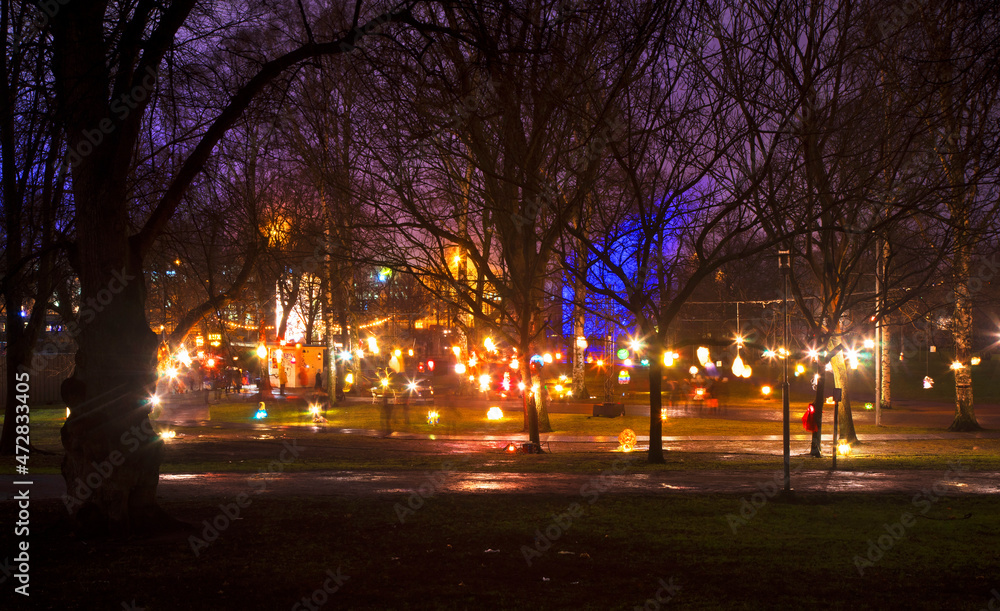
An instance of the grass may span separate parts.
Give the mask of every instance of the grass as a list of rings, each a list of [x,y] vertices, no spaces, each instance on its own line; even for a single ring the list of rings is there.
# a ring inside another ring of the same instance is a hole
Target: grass
[[[1000,523],[992,497],[958,497],[938,501],[908,528],[895,528],[904,513],[921,513],[908,496],[816,495],[791,504],[767,502],[733,531],[728,517],[740,514],[743,498],[729,495],[607,495],[596,497],[541,495],[434,495],[400,524],[395,506],[407,504],[407,492],[381,497],[277,498],[259,495],[198,557],[192,552],[188,535],[202,536],[205,522],[214,520],[226,498],[166,502],[165,509],[197,527],[175,536],[108,542],[85,542],[66,535],[59,501],[33,504],[32,595],[51,608],[122,608],[122,603],[148,609],[287,609],[322,586],[330,571],[349,577],[323,608],[382,609],[567,609],[633,609],[655,596],[662,580],[679,587],[669,605],[687,609],[785,609],[789,608],[896,609],[979,609],[987,606],[1000,562],[996,536]],[[854,557],[867,559],[869,547],[887,533],[886,526],[899,532],[879,559],[859,574]],[[576,502],[583,512],[560,528],[552,517],[566,512]],[[0,505],[0,519],[12,523],[14,506]],[[524,549],[544,549],[528,565]],[[4,588],[0,597],[11,598],[11,588]]]

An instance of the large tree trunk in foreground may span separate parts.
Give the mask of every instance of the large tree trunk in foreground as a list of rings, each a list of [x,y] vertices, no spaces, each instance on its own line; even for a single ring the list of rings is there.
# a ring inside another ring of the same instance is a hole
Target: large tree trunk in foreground
[[[155,390],[157,337],[145,320],[145,288],[141,267],[128,242],[123,204],[119,203],[117,215],[78,215],[78,224],[118,222],[117,231],[100,231],[95,227],[80,227],[79,262],[81,296],[79,344],[74,374],[63,383],[62,394],[71,412],[60,433],[66,453],[61,469],[68,489],[63,501],[87,531],[121,533],[157,526],[164,515],[155,500],[163,443],[149,422],[150,398]]]

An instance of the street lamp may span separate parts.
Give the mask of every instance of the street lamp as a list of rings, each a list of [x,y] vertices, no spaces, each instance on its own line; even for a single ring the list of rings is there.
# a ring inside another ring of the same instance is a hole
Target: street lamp
[[[783,373],[782,394],[783,438],[783,463],[784,491],[786,495],[791,493],[790,476],[790,416],[788,370],[788,358],[784,358],[782,364]],[[789,344],[788,285],[790,270],[790,250],[779,250],[778,255],[779,270],[782,275],[783,283],[783,343],[787,350]]]

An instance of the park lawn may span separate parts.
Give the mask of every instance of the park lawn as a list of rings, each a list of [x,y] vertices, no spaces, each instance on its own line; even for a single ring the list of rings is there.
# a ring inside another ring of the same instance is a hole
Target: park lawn
[[[1000,519],[994,498],[969,496],[941,499],[912,521],[903,515],[922,513],[909,496],[801,495],[793,505],[772,500],[749,510],[750,495],[517,495],[497,493],[431,496],[407,513],[408,491],[375,497],[253,497],[234,521],[220,516],[219,504],[232,504],[232,498],[164,502],[167,511],[195,527],[177,534],[117,541],[84,541],[68,536],[59,500],[33,503],[31,555],[32,599],[48,608],[80,608],[211,609],[286,609],[316,592],[331,573],[341,577],[342,587],[322,600],[325,608],[378,609],[634,609],[661,593],[661,604],[647,608],[740,609],[842,608],[847,609],[981,609],[988,605],[1000,564],[997,547]],[[0,504],[0,516],[6,524],[14,520],[14,504]],[[194,555],[191,536],[214,540]],[[213,520],[222,526],[217,538],[205,525]],[[669,604],[662,583],[674,586]],[[11,588],[4,588],[0,598],[12,598]]]

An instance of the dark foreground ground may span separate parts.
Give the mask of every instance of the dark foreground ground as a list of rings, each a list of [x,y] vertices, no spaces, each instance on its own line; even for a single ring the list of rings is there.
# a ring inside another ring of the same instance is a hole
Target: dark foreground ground
[[[806,440],[793,442],[794,500],[785,502],[776,493],[781,444],[769,437],[671,440],[665,466],[646,466],[643,454],[614,452],[614,441],[601,438],[554,441],[548,455],[505,455],[497,441],[390,438],[299,429],[189,427],[169,443],[160,490],[163,508],[186,525],[170,534],[110,541],[81,539],[71,531],[57,474],[59,454],[33,456],[30,551],[31,597],[14,595],[14,476],[0,475],[0,609],[218,610],[299,609],[1000,609],[1000,436],[994,431],[974,435],[904,434],[869,439],[833,473],[829,458],[805,459]],[[302,449],[283,463],[286,443]]]
[[[78,609],[631,609],[636,608],[727,609],[986,609],[1000,584],[1000,514],[995,497],[914,498],[910,496],[802,495],[794,505],[770,500],[755,508],[753,495],[691,495],[599,494],[588,495],[431,494],[420,504],[404,492],[388,497],[259,497],[236,512],[233,497],[165,502],[171,514],[198,526],[187,533],[114,542],[85,542],[71,536],[59,521],[64,512],[58,500],[35,506],[36,520],[50,523],[32,538],[31,608],[14,598],[4,583],[2,608]],[[3,523],[13,519],[10,503],[3,504]]]

